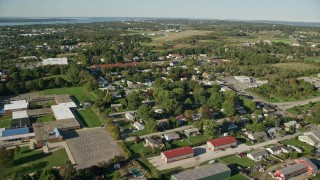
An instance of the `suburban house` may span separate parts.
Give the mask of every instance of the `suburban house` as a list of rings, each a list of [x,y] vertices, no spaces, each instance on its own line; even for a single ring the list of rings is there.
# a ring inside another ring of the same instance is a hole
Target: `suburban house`
[[[215,163],[211,164],[195,168],[195,169],[183,171],[177,174],[175,174],[171,176],[171,180],[190,180],[197,179],[202,180],[209,179],[218,180],[223,179],[227,179],[230,177],[231,173],[231,169],[229,168],[225,165],[221,163]]]
[[[183,148],[179,148],[162,152],[161,155],[161,159],[163,159],[166,163],[175,162],[173,161],[178,161],[180,160],[189,158],[194,157],[194,150],[190,147],[181,147]]]
[[[12,116],[11,127],[17,128],[24,127],[29,127],[30,125],[29,117],[26,110],[24,111],[16,111],[12,112]]]
[[[265,150],[257,150],[259,151],[254,151],[250,153],[247,154],[247,157],[255,161],[259,161],[263,159],[264,158],[269,156],[268,152]]]
[[[147,137],[145,139],[145,145],[153,148],[162,148],[164,145],[162,141],[162,138],[158,136],[154,135],[155,136]]]
[[[131,112],[127,112],[126,114],[125,112],[125,117],[127,120],[134,121],[135,119],[135,113]]]
[[[294,128],[294,129],[299,127],[297,127],[298,123],[295,121],[290,121],[285,123],[284,122],[285,129],[286,131],[290,131],[290,128]]]
[[[179,134],[175,133],[168,133],[170,134],[165,134],[164,137],[166,140],[166,141],[170,141],[179,140],[180,138]]]
[[[260,140],[258,139],[263,139],[267,137],[267,134],[266,133],[262,131],[263,132],[248,133],[247,136],[250,140],[255,141]]]
[[[274,176],[280,178],[278,179],[284,180],[292,178],[299,175],[307,172],[312,175],[315,175],[319,173],[319,170],[317,166],[312,162],[308,159],[304,158],[300,158],[296,160],[295,159],[296,164],[291,165],[276,171],[274,174]]]
[[[197,136],[199,134],[199,130],[196,128],[192,128],[184,130],[184,134],[188,137],[193,136]]]
[[[134,122],[133,125],[137,130],[144,130],[145,128],[146,127],[142,124],[138,122]]]
[[[282,153],[283,151],[284,146],[282,145],[279,145],[275,146],[267,148],[265,149],[271,154],[276,155]]]
[[[315,147],[319,146],[320,140],[320,131],[314,131],[312,132],[307,132],[300,136],[298,136],[298,140],[299,140],[308,144],[312,146],[316,146]]]
[[[236,147],[237,145],[237,141],[234,137],[228,136],[224,137],[223,137],[216,139],[211,140],[207,142],[207,148],[213,151],[214,151],[227,148],[232,147]]]
[[[275,109],[267,105],[264,105],[262,109],[264,111],[262,112],[268,113],[276,111],[275,110]]]
[[[29,105],[29,103],[25,100],[21,100],[17,101],[11,101],[10,104],[5,104],[4,106],[4,110],[6,115],[12,115],[12,112],[16,111],[20,111],[27,110],[27,109]]]

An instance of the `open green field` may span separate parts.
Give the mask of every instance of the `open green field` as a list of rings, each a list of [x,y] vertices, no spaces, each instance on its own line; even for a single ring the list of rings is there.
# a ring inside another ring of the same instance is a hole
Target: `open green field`
[[[68,88],[64,88],[48,89],[41,92],[41,94],[47,95],[58,94],[56,95],[63,94],[67,94],[71,96],[74,96],[80,103],[85,101],[87,100],[94,101],[97,99],[97,95],[92,92],[90,92],[84,87],[70,87]]]
[[[86,108],[88,109],[84,109],[78,110],[79,114],[79,118],[82,122],[85,127],[96,127],[101,126],[101,121],[100,119],[93,110],[92,108]]]
[[[277,43],[281,42],[287,44],[291,44],[291,40],[289,39],[273,39],[272,41],[273,43]]]
[[[296,106],[287,110],[287,112],[288,112],[295,115],[299,115],[303,112],[306,112],[308,110],[312,110],[312,111],[320,108],[320,101],[317,101],[317,102],[305,104],[305,105]]]
[[[4,117],[0,117],[0,128],[6,128],[11,126],[11,117],[7,116],[2,116]]]
[[[153,41],[158,42],[165,42],[172,41],[184,38],[190,37],[196,35],[205,35],[211,33],[212,31],[193,30],[183,30],[185,31],[177,32],[172,32],[166,33],[165,32],[166,36],[158,37],[154,38]]]
[[[320,61],[320,57],[308,57],[304,58],[304,60],[309,61]]]
[[[303,63],[297,62],[292,62],[288,63],[281,63],[273,64],[273,66],[280,68],[284,70],[291,70],[302,71],[306,71],[312,69],[316,69],[320,68],[316,66],[315,65]]]
[[[259,164],[259,162],[256,162],[252,160],[247,157],[243,157],[241,158],[235,155],[230,156],[224,157],[219,159],[221,162],[227,164],[225,165],[235,164],[239,165],[243,167],[251,167],[257,164]]]
[[[44,154],[43,151],[39,150],[31,150],[30,151],[28,147],[22,147],[21,149],[21,153],[14,156],[13,166],[4,170],[5,174],[5,178],[3,179],[8,179],[14,173],[18,174],[16,175],[23,174],[32,173],[42,169],[49,168],[56,166],[60,166],[64,164],[68,159],[67,155],[64,149],[60,149],[51,153],[52,154]]]
[[[315,93],[313,94],[312,94],[298,98],[286,98],[275,96],[271,94],[268,95],[268,97],[264,96],[261,94],[260,94],[254,90],[252,89],[254,88],[251,88],[246,90],[253,94],[254,94],[260,98],[265,100],[266,101],[274,103],[289,102],[293,102],[305,100],[314,98],[320,96],[320,91],[313,92]]]

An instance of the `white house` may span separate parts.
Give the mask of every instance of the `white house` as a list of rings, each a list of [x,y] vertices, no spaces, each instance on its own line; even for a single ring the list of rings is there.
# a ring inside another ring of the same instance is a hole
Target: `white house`
[[[145,128],[146,127],[142,124],[138,122],[134,122],[133,125],[137,130],[144,130]]]
[[[255,161],[259,161],[263,159],[264,158],[269,156],[268,152],[265,150],[258,150],[260,151],[255,151],[247,154],[247,157]]]
[[[166,140],[167,141],[179,140],[180,138],[179,134],[175,133],[171,133],[169,134],[165,134],[164,137]]]
[[[125,112],[125,117],[126,119],[131,121],[135,120],[135,114],[131,112],[127,112],[126,114]]]
[[[320,140],[320,131],[314,131],[312,132],[307,132],[300,136],[298,136],[298,140],[299,140],[308,144],[312,146],[316,146],[315,147],[319,146]]]
[[[266,149],[269,153],[275,155],[279,154],[283,152],[283,145],[278,145],[276,146],[275,146],[267,148]]]

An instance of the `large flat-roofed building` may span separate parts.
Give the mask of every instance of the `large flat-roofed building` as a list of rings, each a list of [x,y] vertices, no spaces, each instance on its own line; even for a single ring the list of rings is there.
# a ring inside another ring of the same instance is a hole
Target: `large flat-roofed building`
[[[66,119],[75,118],[75,117],[71,110],[70,109],[70,104],[73,104],[71,103],[62,103],[64,104],[60,104],[52,106],[51,106],[53,113],[57,121]]]
[[[291,178],[307,172],[307,166],[303,164],[295,164],[290,166],[289,166],[279,170],[274,173],[275,177],[280,177],[280,179],[284,180],[289,179]]]
[[[16,111],[12,112],[12,116],[11,127],[17,128],[24,127],[29,127],[30,125],[29,117],[26,110],[24,111]]]
[[[274,174],[275,177],[277,177],[282,180],[286,180],[307,172],[312,175],[315,175],[319,173],[319,168],[312,162],[308,159],[304,158],[300,158],[296,160],[295,159],[296,164],[292,165],[276,171]]]
[[[5,104],[4,106],[5,114],[8,115],[12,115],[12,112],[16,111],[20,111],[27,110],[27,109],[29,105],[29,103],[25,100],[21,100],[17,101],[11,101],[10,104]]]
[[[227,137],[223,137],[216,139],[211,140],[207,142],[207,145],[208,149],[215,151],[218,150],[227,148],[231,147],[235,147],[237,146],[237,142],[236,138],[229,136],[225,136]]]
[[[183,148],[179,148],[162,152],[161,155],[161,159],[163,159],[166,163],[175,162],[173,161],[178,161],[180,160],[189,158],[194,157],[194,150],[190,147],[181,147]]]
[[[62,57],[64,58],[53,58],[43,59],[42,64],[45,65],[68,65],[68,61],[66,57]]]
[[[248,76],[234,76],[234,78],[238,81],[242,83],[252,83],[253,82],[253,78]]]
[[[29,138],[33,138],[35,135],[34,133],[30,132],[30,129],[26,127],[25,128],[7,129],[0,129],[0,142],[4,143],[5,145],[8,141],[9,143],[11,142],[23,140],[29,140]]]
[[[36,148],[40,148],[45,145],[46,145],[46,142],[51,142],[62,141],[64,137],[60,136],[60,131],[64,132],[73,130],[80,129],[80,125],[76,119],[74,118],[69,118],[71,119],[66,119],[62,120],[49,122],[40,123],[36,123],[32,124],[35,135],[36,143]],[[59,130],[59,135],[57,135],[57,130]]]
[[[229,178],[232,170],[225,165],[221,163],[215,163],[213,164],[207,165],[200,167],[196,168],[192,170],[183,171],[177,174],[171,176],[171,180],[208,180],[210,179],[215,180],[219,180],[228,179]]]
[[[320,131],[314,131],[312,132],[307,132],[300,136],[298,136],[298,140],[299,140],[308,144],[312,146],[319,146],[320,144]]]

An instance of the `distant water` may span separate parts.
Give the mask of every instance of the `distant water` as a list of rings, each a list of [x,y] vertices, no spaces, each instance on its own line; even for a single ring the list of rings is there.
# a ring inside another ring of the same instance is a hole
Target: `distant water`
[[[120,21],[127,20],[136,20],[138,19],[136,18],[108,17],[103,18],[98,17],[100,18],[0,18],[0,26],[10,26],[27,25],[46,24],[70,24],[85,23],[104,22]],[[138,20],[146,20],[146,18],[139,18]]]

